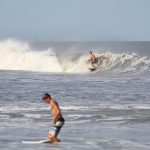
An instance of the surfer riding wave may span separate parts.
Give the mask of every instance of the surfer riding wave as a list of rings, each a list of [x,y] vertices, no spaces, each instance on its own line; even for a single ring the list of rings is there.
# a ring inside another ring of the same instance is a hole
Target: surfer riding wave
[[[91,51],[89,53],[89,57],[88,61],[92,66],[93,68],[97,67],[94,65],[97,64],[98,60],[94,53]]]

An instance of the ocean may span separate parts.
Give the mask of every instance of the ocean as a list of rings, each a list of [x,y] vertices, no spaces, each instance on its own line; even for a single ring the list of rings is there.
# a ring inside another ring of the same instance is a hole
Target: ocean
[[[31,150],[35,149],[40,150],[77,150],[91,149],[94,150],[150,150],[150,60],[150,42],[27,42],[10,39],[8,40],[0,41],[0,150]],[[47,138],[47,134],[51,126],[51,120],[50,107],[42,102],[42,95],[46,92],[50,93],[59,104],[66,122],[60,133],[61,142],[56,144],[26,144],[21,142],[28,140],[41,140]],[[87,69],[91,66],[87,63],[87,57],[90,50],[94,51],[97,57],[103,58],[96,71],[92,72]]]

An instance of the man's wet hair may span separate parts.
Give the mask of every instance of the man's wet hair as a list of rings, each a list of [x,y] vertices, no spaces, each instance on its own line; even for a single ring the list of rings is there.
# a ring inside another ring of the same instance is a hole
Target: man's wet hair
[[[51,95],[47,93],[45,93],[42,98],[43,100],[49,98],[51,98]]]

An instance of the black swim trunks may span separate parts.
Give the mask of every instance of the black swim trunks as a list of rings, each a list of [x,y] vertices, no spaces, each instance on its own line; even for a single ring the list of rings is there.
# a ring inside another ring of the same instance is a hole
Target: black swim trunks
[[[63,126],[65,122],[64,118],[61,116],[56,122],[52,128],[49,132],[51,134],[57,137],[60,132],[60,131]]]

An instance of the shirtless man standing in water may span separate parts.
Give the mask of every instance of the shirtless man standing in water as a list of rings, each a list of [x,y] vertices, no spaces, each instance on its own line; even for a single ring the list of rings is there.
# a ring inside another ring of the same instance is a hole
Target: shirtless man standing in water
[[[63,117],[62,118],[62,114],[58,104],[55,100],[50,97],[52,96],[47,93],[46,92],[43,96],[43,100],[46,104],[50,104],[51,108],[52,120],[53,126],[52,130],[49,131],[48,136],[48,137],[52,143],[56,142],[60,142],[59,138],[58,140],[58,135],[61,129],[64,124],[65,121]]]

